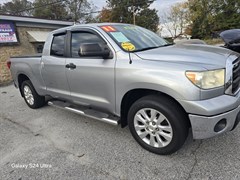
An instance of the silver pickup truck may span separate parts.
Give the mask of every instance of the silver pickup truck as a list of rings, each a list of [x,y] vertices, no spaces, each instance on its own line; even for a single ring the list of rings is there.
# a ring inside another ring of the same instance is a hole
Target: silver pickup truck
[[[67,110],[115,125],[121,124],[122,128],[129,125],[130,131],[137,142],[144,148],[154,153],[165,155],[176,152],[184,143],[190,131],[194,139],[205,139],[233,130],[240,121],[240,54],[227,49],[205,45],[194,45],[184,44],[178,45],[170,44],[151,31],[140,27],[127,24],[106,23],[104,24],[95,24],[77,25],[53,31],[49,36],[44,46],[42,55],[19,57],[12,57],[8,63],[16,86],[29,107],[35,109],[46,105],[45,97],[52,97],[47,103],[52,106]]]

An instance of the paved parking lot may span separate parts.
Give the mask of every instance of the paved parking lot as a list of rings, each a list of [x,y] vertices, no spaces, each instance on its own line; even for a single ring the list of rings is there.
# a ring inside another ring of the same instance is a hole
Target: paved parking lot
[[[73,113],[57,109],[47,106],[43,108],[36,110],[29,109],[17,90],[11,85],[6,87],[0,87],[0,179],[97,179],[188,179],[240,179],[240,129],[239,127],[233,132],[228,133],[219,137],[201,141],[194,141],[189,137],[183,148],[175,154],[168,156],[161,156],[153,154],[143,149],[135,142],[127,128],[116,127],[83,117]]]

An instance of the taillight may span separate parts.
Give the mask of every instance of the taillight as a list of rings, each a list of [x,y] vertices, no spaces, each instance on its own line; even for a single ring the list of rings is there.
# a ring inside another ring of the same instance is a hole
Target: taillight
[[[9,61],[11,60],[7,61],[7,66],[10,70],[11,66],[11,61]]]

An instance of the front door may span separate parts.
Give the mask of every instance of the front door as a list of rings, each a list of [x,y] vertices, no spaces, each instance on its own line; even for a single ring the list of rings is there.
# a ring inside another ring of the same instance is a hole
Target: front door
[[[71,32],[70,49],[70,57],[66,61],[66,65],[74,65],[66,69],[66,73],[71,93],[72,101],[78,104],[87,105],[94,107],[100,108],[109,111],[114,111],[115,107],[115,96],[114,75],[115,57],[112,59],[105,59],[105,60],[101,57],[80,57],[79,50],[81,43],[96,43],[106,46],[106,42],[96,33],[84,31]]]

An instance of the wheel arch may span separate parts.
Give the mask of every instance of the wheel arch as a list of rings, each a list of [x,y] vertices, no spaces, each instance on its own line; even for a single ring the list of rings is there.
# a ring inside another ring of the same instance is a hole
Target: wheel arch
[[[18,86],[22,97],[23,97],[23,93],[21,87],[23,82],[27,80],[31,80],[30,79],[27,75],[20,73],[18,76]]]
[[[163,96],[167,98],[171,101],[178,105],[185,114],[187,116],[189,128],[191,126],[190,121],[187,115],[187,113],[183,107],[176,99],[169,95],[163,92],[155,90],[149,89],[143,89],[139,88],[141,89],[133,89],[126,92],[122,99],[120,109],[121,122],[121,126],[124,127],[128,125],[127,118],[128,112],[132,104],[138,100],[139,99],[146,96],[150,95]]]

